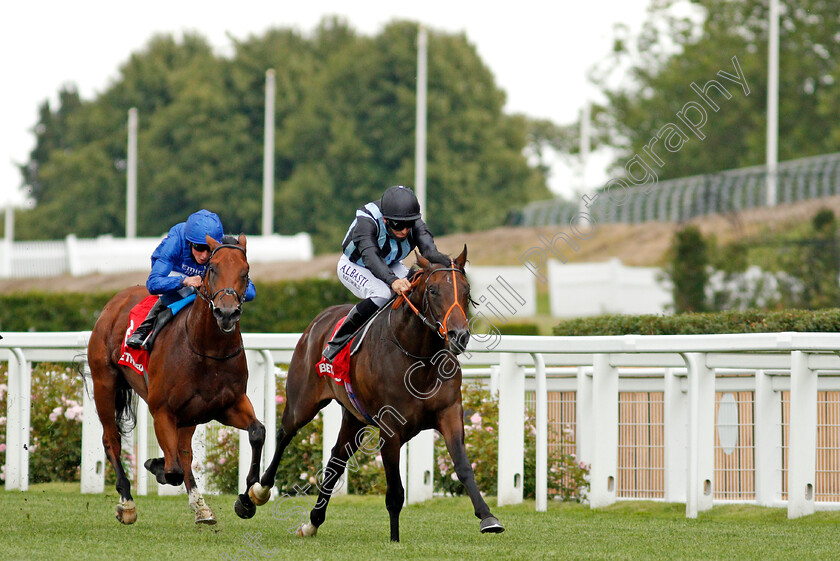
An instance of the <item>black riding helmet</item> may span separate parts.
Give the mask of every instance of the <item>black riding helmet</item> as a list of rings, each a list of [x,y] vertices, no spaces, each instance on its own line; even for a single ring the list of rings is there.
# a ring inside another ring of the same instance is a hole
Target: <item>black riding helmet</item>
[[[381,198],[379,205],[384,218],[390,220],[401,222],[406,221],[415,221],[421,217],[419,202],[411,189],[401,186],[392,186],[385,191]]]

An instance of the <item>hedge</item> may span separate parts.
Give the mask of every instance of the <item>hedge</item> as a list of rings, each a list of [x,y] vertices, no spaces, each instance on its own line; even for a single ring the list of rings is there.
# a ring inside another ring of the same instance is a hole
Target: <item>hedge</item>
[[[304,280],[269,283],[256,283],[257,299],[245,305],[241,321],[243,332],[302,332],[319,312],[328,306],[356,301],[355,297],[336,280]],[[0,295],[0,332],[25,331],[49,332],[54,331],[76,331],[91,330],[104,307],[114,294],[110,293],[50,293],[26,292]]]
[[[735,333],[767,333],[788,331],[797,332],[840,332],[840,309],[806,310],[791,309],[782,311],[764,311],[756,310],[709,313],[690,313],[675,315],[609,315],[567,320],[561,322],[553,328],[553,334],[567,336],[640,334],[645,335],[710,334]]]

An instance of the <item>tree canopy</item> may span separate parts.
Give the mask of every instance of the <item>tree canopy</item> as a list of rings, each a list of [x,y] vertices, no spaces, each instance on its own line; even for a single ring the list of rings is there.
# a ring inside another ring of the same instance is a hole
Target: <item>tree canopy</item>
[[[618,40],[609,65],[605,63],[595,77],[608,101],[601,110],[611,117],[601,122],[600,135],[610,137],[612,145],[622,149],[615,167],[622,168],[636,155],[646,159],[661,180],[765,163],[768,56],[768,0],[653,0],[641,35],[631,40]],[[840,20],[835,0],[805,0],[797,2],[780,1],[779,160],[784,160],[840,150],[840,124],[835,117],[840,113],[840,35],[837,31]],[[663,127],[673,123],[686,134],[681,144],[677,135],[671,139],[676,152],[663,149]],[[679,119],[680,112],[697,122],[703,117],[697,109],[685,105],[695,101],[705,110],[706,120],[697,135]],[[721,75],[720,70],[735,76],[734,57],[742,73],[750,93]],[[696,89],[704,90],[710,80],[716,80],[729,92],[729,99],[713,86],[705,94],[719,108],[715,110]],[[654,148],[662,163],[645,154],[645,148],[657,136],[661,142]],[[676,5],[693,7],[700,18],[687,17]],[[627,77],[616,85],[615,70],[629,68]]]
[[[160,235],[201,207],[218,212],[229,232],[261,232],[265,71],[272,67],[276,71],[275,128],[275,233],[310,232],[318,250],[337,250],[357,207],[378,198],[390,184],[414,185],[417,23],[393,22],[376,36],[360,36],[341,19],[327,18],[310,34],[280,28],[236,42],[232,56],[220,57],[200,34],[156,36],[120,68],[118,79],[93,100],[82,100],[71,86],[61,90],[57,109],[44,102],[35,128],[36,147],[20,170],[37,206],[17,217],[17,236],[22,239],[52,239],[72,233],[82,237],[125,233],[125,207],[127,111],[134,106],[139,111],[138,168],[138,236]],[[492,74],[463,34],[430,33],[428,68],[427,221],[435,234],[482,229],[500,225],[511,205],[549,197],[545,168],[529,165],[524,152],[531,139],[532,119],[503,113],[505,94],[496,85]]]

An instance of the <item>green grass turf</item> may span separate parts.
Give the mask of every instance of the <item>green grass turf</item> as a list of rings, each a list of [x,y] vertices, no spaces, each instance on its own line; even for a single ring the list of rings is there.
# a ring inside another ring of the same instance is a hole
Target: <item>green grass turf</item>
[[[787,520],[786,510],[737,505],[719,506],[691,521],[685,518],[685,505],[648,502],[623,502],[595,511],[584,505],[551,503],[547,513],[535,513],[533,502],[492,509],[508,530],[501,535],[481,535],[468,498],[437,499],[402,509],[400,544],[389,543],[388,518],[383,496],[338,497],[331,502],[326,522],[315,538],[298,539],[286,530],[300,518],[299,513],[309,508],[302,497],[289,498],[276,509],[269,502],[250,520],[240,520],[233,511],[234,496],[206,496],[220,523],[214,526],[196,526],[185,497],[137,496],[138,522],[132,526],[121,526],[112,515],[118,498],[114,490],[98,495],[80,495],[77,484],[33,485],[27,493],[0,491],[0,560],[165,559],[226,559],[363,560],[378,559],[539,560],[543,559],[700,560],[819,560],[840,559],[840,512],[822,512],[796,520]],[[247,535],[256,536],[264,551],[248,545]]]

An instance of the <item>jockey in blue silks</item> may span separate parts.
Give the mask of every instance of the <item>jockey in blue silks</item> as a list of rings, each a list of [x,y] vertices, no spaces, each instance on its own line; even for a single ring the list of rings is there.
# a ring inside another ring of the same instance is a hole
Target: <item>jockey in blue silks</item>
[[[387,189],[379,201],[370,202],[357,210],[355,219],[350,226],[342,244],[343,252],[337,267],[338,279],[355,295],[363,300],[356,304],[324,350],[323,355],[330,363],[358,329],[395,294],[400,294],[410,288],[410,283],[406,278],[409,270],[402,262],[416,247],[428,261],[449,265],[450,258],[437,250],[433,237],[421,216],[419,202],[411,189],[401,186],[394,186]]]
[[[165,324],[174,316],[173,305],[182,300],[193,295],[202,282],[202,276],[211,256],[211,252],[206,239],[208,235],[221,244],[225,232],[217,214],[203,209],[189,216],[186,222],[175,224],[153,252],[151,259],[152,266],[146,285],[150,294],[161,296],[149,312],[146,318],[137,328],[126,342],[127,346],[150,350],[155,339]],[[250,280],[245,295],[245,301],[252,301],[256,295],[255,287]]]

